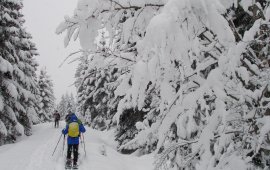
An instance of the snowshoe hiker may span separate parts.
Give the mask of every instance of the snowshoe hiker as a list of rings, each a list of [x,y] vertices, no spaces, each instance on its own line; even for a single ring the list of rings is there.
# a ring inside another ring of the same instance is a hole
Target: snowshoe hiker
[[[61,116],[60,115],[57,110],[56,110],[54,114],[53,113],[55,124],[55,128],[58,128],[59,126],[59,121]]]
[[[79,138],[80,140],[79,135],[80,133],[84,133],[86,130],[81,122],[73,112],[70,116],[69,120],[67,123],[66,128],[62,130],[62,132],[64,135],[68,134],[67,141],[68,146],[67,153],[66,169],[72,168],[74,169],[78,168],[77,162],[78,160]],[[72,153],[73,151],[73,162],[71,158]],[[72,166],[72,162],[73,164]]]
[[[70,120],[71,116],[73,112],[72,111],[68,111],[68,113],[65,118],[66,124],[67,122],[67,125]]]

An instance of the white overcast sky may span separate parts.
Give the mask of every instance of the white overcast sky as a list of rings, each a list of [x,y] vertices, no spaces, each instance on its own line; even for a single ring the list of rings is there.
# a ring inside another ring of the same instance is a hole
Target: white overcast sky
[[[26,23],[24,25],[29,33],[33,35],[33,41],[36,45],[40,56],[36,56],[41,69],[41,67],[46,67],[47,70],[53,81],[54,85],[54,90],[55,96],[58,102],[63,93],[67,92],[75,94],[75,87],[69,85],[72,85],[74,81],[74,76],[77,63],[70,64],[66,63],[60,68],[58,67],[66,57],[72,52],[78,51],[80,47],[78,42],[74,43],[73,41],[67,48],[64,48],[64,35],[56,35],[55,31],[57,27],[63,20],[65,15],[72,15],[75,8],[77,4],[77,0],[23,0],[24,7],[22,11],[25,16]]]

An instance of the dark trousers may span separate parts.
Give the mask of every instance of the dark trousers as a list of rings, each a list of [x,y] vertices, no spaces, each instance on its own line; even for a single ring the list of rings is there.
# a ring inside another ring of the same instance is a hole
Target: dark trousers
[[[58,127],[59,127],[59,120],[56,119],[55,122],[55,128]]]
[[[73,145],[68,145],[67,154],[67,159],[70,160],[71,158],[72,150],[73,152],[73,164],[76,164],[78,159],[78,148],[79,144],[71,144]]]

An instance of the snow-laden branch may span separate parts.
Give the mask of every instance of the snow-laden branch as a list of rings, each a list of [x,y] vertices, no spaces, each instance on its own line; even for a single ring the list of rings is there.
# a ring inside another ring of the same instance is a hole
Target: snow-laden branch
[[[121,4],[118,2],[111,0],[110,1],[114,3],[119,7],[113,7],[110,9],[104,9],[100,12],[102,13],[112,11],[126,10],[135,9],[133,10],[138,10],[142,8],[149,7],[155,7],[159,8],[164,6],[164,4],[145,4],[142,6],[137,6],[133,5],[125,6]]]
[[[163,152],[159,154],[155,161],[155,170],[158,170],[162,168],[166,161],[166,159],[170,153],[177,150],[177,149],[186,145],[189,145],[200,142],[199,141],[199,140],[188,141],[186,140],[180,140],[180,142],[174,144],[169,147],[163,151]],[[238,133],[243,133],[243,131],[239,130],[230,130],[232,131],[228,131],[222,134],[215,135],[213,139],[216,139],[221,137],[221,135],[234,134]],[[198,149],[190,154],[194,156],[190,156],[192,157],[195,157],[195,155],[199,154],[202,147],[197,147]],[[183,165],[182,165],[183,167],[185,166]],[[188,162],[190,161],[185,161]],[[186,157],[188,157],[187,155]]]

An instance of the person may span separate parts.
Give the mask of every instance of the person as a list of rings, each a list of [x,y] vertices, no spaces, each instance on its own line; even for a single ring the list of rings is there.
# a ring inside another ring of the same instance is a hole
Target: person
[[[54,114],[53,113],[55,124],[55,128],[58,128],[59,126],[60,115],[57,110],[56,110]]]
[[[67,151],[66,168],[71,168],[72,166],[75,170],[75,168],[78,168],[77,162],[78,160],[79,139],[80,139],[79,137],[80,133],[84,133],[86,130],[82,123],[77,117],[74,112],[71,115],[70,113],[69,121],[68,121],[66,126],[65,129],[61,130],[64,135],[68,134],[67,141],[68,147]],[[73,166],[72,165],[72,161],[71,157],[73,151]]]
[[[72,111],[69,110],[68,113],[65,118],[66,124],[67,122],[67,125],[70,120],[71,114],[72,116]]]

